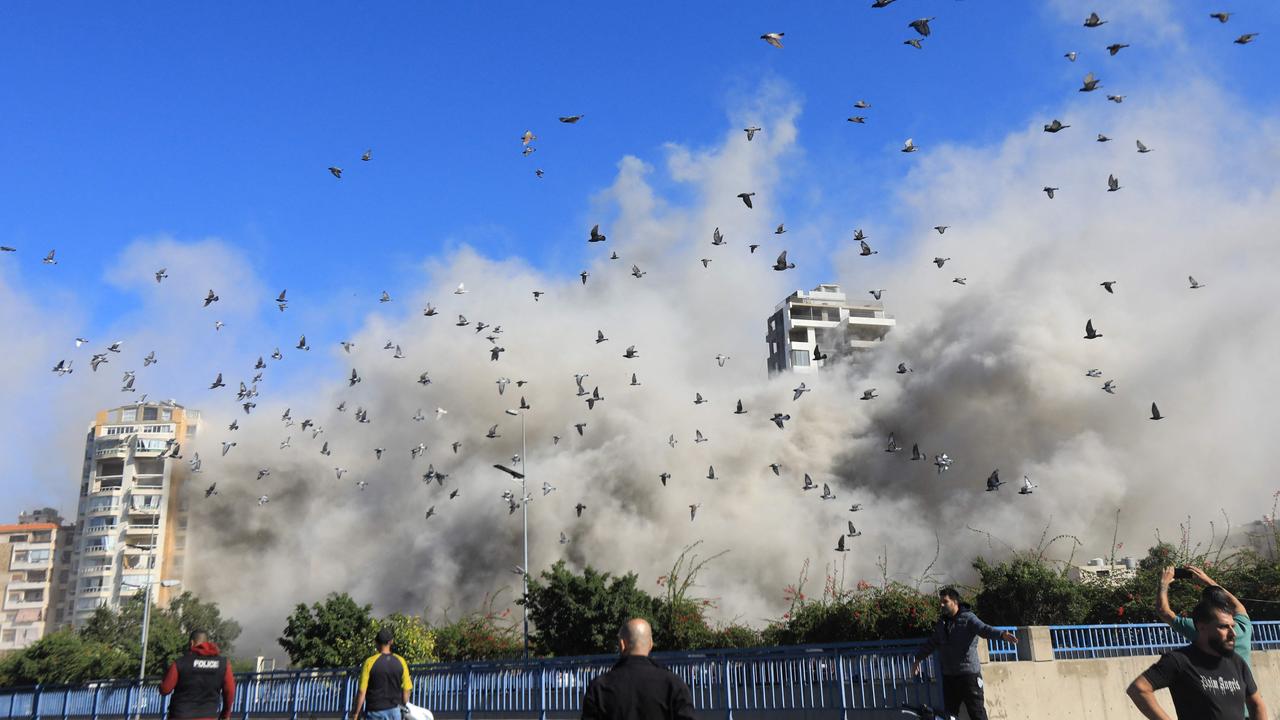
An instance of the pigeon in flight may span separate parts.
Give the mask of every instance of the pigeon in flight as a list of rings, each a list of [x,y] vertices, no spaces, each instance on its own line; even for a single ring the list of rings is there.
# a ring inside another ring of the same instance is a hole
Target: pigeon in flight
[[[946,453],[943,453],[935,456],[934,464],[937,469],[938,475],[950,469],[953,459],[949,457]]]
[[[772,268],[776,271],[783,271],[796,268],[795,263],[787,261],[787,251],[784,250],[778,257]]]
[[[747,140],[752,141],[755,133],[761,131],[761,127],[752,126],[742,129],[746,134]]]
[[[736,408],[733,414],[747,414],[747,412],[744,408],[741,399],[737,399]]]
[[[1126,96],[1125,95],[1121,95],[1107,94],[1107,100],[1113,102],[1117,104],[1122,104]]]
[[[342,168],[335,166],[331,166],[327,169],[334,177],[340,179],[343,171]]]
[[[1106,392],[1110,394],[1115,394],[1115,381],[1110,379],[1105,381],[1105,382],[1101,389]]]
[[[1081,88],[1079,88],[1078,92],[1091,92],[1096,90],[1100,85],[1100,81],[1093,73],[1089,71],[1083,79]]]
[[[269,496],[264,494],[258,497],[257,502],[258,506],[263,506],[268,503],[270,499]]]
[[[882,295],[885,289],[874,289],[867,292],[872,295],[875,300],[882,300]]]
[[[914,38],[903,41],[903,44],[909,45],[917,49],[922,49],[922,43],[921,39],[917,38]]]
[[[836,495],[832,493],[827,483],[823,483],[822,488],[823,492],[819,499],[826,500],[832,500],[836,498]]]
[[[708,440],[699,429],[695,429],[695,443],[707,442]]]
[[[779,429],[784,429],[784,422],[789,421],[791,418],[790,414],[774,413],[770,420],[774,422]]]
[[[599,232],[599,224],[595,224],[591,229],[589,235],[588,242],[594,243],[599,242],[603,242],[607,240],[607,236]]]
[[[845,535],[838,536],[838,541],[834,551],[841,552],[846,552],[850,551],[850,548],[846,547],[845,540]]]
[[[862,533],[858,531],[851,521],[847,521],[847,537],[859,537]],[[857,511],[862,506],[858,505],[851,506],[851,511]]]
[[[1104,288],[1106,292],[1110,294],[1114,294],[1113,286],[1118,282],[1116,281],[1104,281],[1100,283],[1100,286]]]
[[[632,373],[631,377],[630,386],[639,386],[642,384],[638,380],[636,373]]]
[[[919,461],[927,459],[925,455],[921,451],[918,444],[913,444],[912,449],[912,455],[909,459],[912,461]]]
[[[438,313],[437,309],[431,304],[429,302],[425,309],[424,307],[423,315],[429,317],[436,316]]]
[[[588,405],[589,410],[594,409],[594,404],[603,401],[604,397],[599,394],[598,386],[593,388],[591,396],[586,398],[585,400]]]
[[[865,116],[851,116],[847,118],[848,122],[859,124],[865,124],[866,119]]]
[[[1107,23],[1109,21],[1102,20],[1096,12],[1092,12],[1085,20],[1083,24],[1084,27],[1095,28]]]
[[[219,296],[213,291],[215,290],[210,289],[203,302],[203,307],[208,307],[211,303],[219,301]]]
[[[1096,332],[1092,324],[1091,319],[1088,319],[1086,325],[1084,339],[1094,339],[1102,337],[1103,335]]]
[[[696,515],[697,509],[701,507],[701,503],[689,504],[690,514],[690,518],[691,522],[695,519]]]
[[[678,442],[674,435],[674,434],[669,435],[668,443],[670,447],[674,448]]]
[[[999,487],[1005,483],[1000,480],[998,469],[995,469],[987,479],[986,484],[986,492],[998,491]]]
[[[502,436],[497,433],[498,429],[498,425],[494,423],[489,429],[485,436],[486,438],[491,439],[496,439]]]
[[[1104,143],[1106,142],[1110,142],[1112,139],[1103,134],[1099,133],[1095,141]]]
[[[1071,62],[1075,62],[1078,55],[1076,51],[1070,51],[1066,53],[1063,56]]]
[[[719,367],[724,367],[725,363],[731,357],[726,355],[721,354],[717,354],[715,357]]]
[[[890,433],[888,441],[884,452],[894,453],[899,451],[901,447],[897,442],[894,433]]]
[[[860,399],[863,400],[870,400],[879,397],[876,392],[876,388],[871,388],[864,391]]]
[[[638,265],[633,264],[631,271],[632,276],[638,279],[643,277],[648,271],[641,271]]]
[[[225,442],[225,441],[221,443],[222,445],[222,456],[226,456],[226,455],[232,447],[234,447],[238,444],[235,442]]]
[[[526,130],[521,137],[522,144],[527,146],[531,142],[537,139],[537,136],[530,130]]]
[[[908,26],[914,29],[917,33],[923,37],[928,37],[931,33],[929,22],[937,18],[929,17],[931,18],[920,18],[909,23]]]
[[[1121,187],[1117,178],[1113,175],[1109,175],[1107,183],[1108,183],[1108,192],[1115,192],[1122,188]]]
[[[1121,49],[1130,47],[1130,44],[1119,43],[1115,43],[1106,47],[1106,48],[1111,56],[1117,55]]]
[[[695,392],[695,397],[694,404],[697,405],[704,404],[708,402],[699,392]]]
[[[1224,23],[1228,22],[1229,18],[1233,13],[1225,12],[1216,12],[1209,15],[1210,18],[1219,20],[1220,23]]]
[[[1056,187],[1044,186],[1042,189],[1051,201],[1055,196],[1055,192],[1060,189]]]
[[[773,472],[776,476],[780,476],[780,472],[781,464],[776,462],[770,464],[769,467]]]
[[[901,152],[907,153],[911,153],[915,152],[919,149],[913,142],[912,138],[906,139],[902,148],[901,147]]]
[[[358,375],[357,370],[353,368],[350,375],[349,380],[349,387],[352,387],[358,383],[362,382],[362,378]]]
[[[726,244],[725,240],[723,235],[717,226],[713,231],[713,239],[711,244],[717,246]]]
[[[585,115],[579,114],[578,115],[562,116],[558,118],[560,122],[567,124],[575,124],[582,119]]]
[[[1160,412],[1155,402],[1153,402],[1151,406],[1151,415],[1149,419],[1154,420],[1160,420],[1165,418]]]
[[[1055,119],[1050,123],[1043,125],[1044,132],[1049,133],[1055,133],[1072,126],[1061,123],[1059,120]]]
[[[896,374],[906,374],[914,371],[913,369],[908,367],[905,362],[900,362],[897,367]]]
[[[574,426],[577,432],[580,436],[584,436],[584,430],[587,425],[584,421],[579,423],[575,423]]]
[[[1205,287],[1205,284],[1198,282],[1194,277],[1189,275],[1188,278],[1189,284],[1189,288],[1193,290],[1198,289]]]
[[[1101,369],[1094,368],[1086,371],[1085,376],[1093,378],[1101,377],[1102,373]]]
[[[1252,43],[1259,33],[1247,33],[1240,35],[1236,40],[1232,41],[1236,44],[1245,45]]]
[[[810,391],[811,389],[807,387],[805,383],[801,382],[799,386],[793,389],[793,402],[798,400],[805,393]]]
[[[164,279],[168,277],[167,268],[162,267],[154,273],[155,280],[158,284]]]
[[[581,283],[585,286],[590,273],[584,270],[580,273]]]
[[[945,258],[942,257],[935,257],[932,261],[940,270],[947,261],[951,260],[950,256]]]
[[[295,347],[300,350],[309,351],[311,347],[307,344],[305,335],[301,335],[299,341]]]
[[[1039,487],[1030,481],[1029,477],[1024,475],[1023,482],[1023,486],[1019,489],[1019,494],[1024,495],[1032,494],[1034,488]]]
[[[630,345],[624,352],[623,357],[627,359],[633,359],[639,357],[638,352],[635,348],[635,345]]]
[[[225,387],[225,383],[223,381],[222,374],[218,373],[215,379],[208,388],[211,389],[215,389],[221,387]]]
[[[780,49],[784,47],[780,39],[786,34],[779,32],[769,32],[760,36],[760,38],[772,46]]]
[[[432,516],[436,514],[436,510],[434,505],[429,507],[424,516],[424,520],[429,520]]]
[[[72,365],[73,361],[61,360],[53,367],[52,371],[62,376],[64,376],[73,372]]]
[[[1140,140],[1136,140],[1136,146],[1138,154],[1144,154],[1148,153],[1153,150],[1147,146]]]
[[[663,486],[666,487],[668,482],[672,476],[671,474],[666,472],[662,472],[659,476],[660,481]]]
[[[586,509],[586,505],[580,502],[575,505],[575,509],[577,517],[580,518],[584,509]]]
[[[878,251],[872,250],[871,246],[864,240],[859,240],[860,246],[860,251],[859,255],[865,257],[876,254],[878,254]]]
[[[814,482],[809,474],[805,472],[803,482],[802,490],[805,491],[816,489],[817,486]]]
[[[749,209],[754,207],[751,198],[756,194],[753,192],[744,192],[737,195]]]
[[[58,264],[55,258],[56,250],[50,250],[49,252],[42,261],[43,264],[52,265]]]
[[[706,478],[712,480],[717,479],[715,473],[713,466],[709,466],[708,474],[707,474]]]

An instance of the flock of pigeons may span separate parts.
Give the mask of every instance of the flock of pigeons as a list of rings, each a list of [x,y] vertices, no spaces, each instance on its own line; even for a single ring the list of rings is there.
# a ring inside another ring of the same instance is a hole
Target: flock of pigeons
[[[486,332],[488,360],[498,363],[504,354],[502,325],[470,320],[459,311],[455,326],[477,335]],[[267,360],[259,355],[248,381],[241,381],[234,395],[245,416],[253,413]],[[287,408],[279,420],[286,433],[310,433],[320,455],[331,456],[329,441],[319,439],[326,431],[309,418],[295,419]],[[588,389],[586,372],[574,375],[577,396],[589,412],[608,399],[597,384]],[[908,24],[918,35],[903,43],[922,50],[936,18],[920,18]],[[94,373],[122,352],[122,342],[117,341],[91,356],[89,365]],[[533,499],[532,493],[521,497],[506,491],[500,496],[511,514]],[[421,480],[443,487],[449,476],[429,462]],[[837,539],[836,552],[850,551],[845,539],[862,535],[851,521]],[[859,228],[853,236],[863,258],[878,254],[867,241],[867,235]],[[537,136],[529,129],[520,136],[523,156],[534,153]],[[1091,71],[1084,76],[1079,92],[1093,92],[1102,87],[1100,79]],[[522,389],[528,380],[500,377],[495,381],[497,394],[503,395],[511,383]],[[943,451],[932,459],[939,475],[949,470],[953,459]],[[609,240],[597,224],[587,232],[586,242],[593,246]],[[796,268],[784,249],[771,267],[779,272]],[[1004,484],[997,468],[987,477],[985,491],[997,492]],[[759,37],[771,46],[782,50],[784,32],[768,32]],[[425,442],[393,452],[408,452],[414,462],[429,452]],[[124,370],[121,392],[135,392],[136,371]],[[520,472],[499,464],[496,468],[518,479],[524,478],[522,457],[516,455],[511,464],[521,466]],[[60,375],[72,374],[74,360],[59,359],[51,370]],[[355,423],[372,423],[368,410],[358,406],[349,413]],[[767,419],[782,430],[791,418],[790,413],[775,412]],[[1072,126],[1055,119],[1043,126],[1046,133],[1057,134]],[[1104,337],[1088,318],[1083,339],[1091,341]],[[1098,28],[1108,21],[1093,12],[1083,22],[1085,28]],[[721,247],[729,244],[718,227],[711,232],[710,246]],[[747,210],[754,209],[755,192],[745,191],[737,195]],[[399,345],[390,341],[382,348],[396,359],[406,358]],[[217,292],[211,288],[201,301],[206,309],[221,301]],[[282,313],[288,309],[287,290],[282,290],[273,302]],[[486,440],[501,438],[499,423],[493,423],[482,437]],[[912,445],[909,461],[922,461],[928,459],[917,444]],[[1024,475],[1019,494],[1030,495],[1037,486]],[[891,433],[884,451],[894,453],[904,450]],[[810,388],[802,381],[794,390],[792,401],[797,403]],[[202,472],[202,460],[197,452],[188,461],[192,472]],[[513,416],[531,409],[524,395],[520,397],[518,409],[506,411]],[[346,378],[350,389],[363,381],[355,367]],[[620,354],[629,361],[641,355],[635,345],[630,345]],[[227,388],[221,372],[209,384],[210,391]],[[754,125],[743,128],[748,143],[764,129]],[[1113,57],[1130,45],[1115,42],[1104,49]],[[303,353],[312,349],[304,334],[292,348]],[[584,118],[582,114],[559,117],[559,122],[573,126]],[[806,472],[801,491],[817,490],[819,486]],[[900,149],[904,153],[918,152],[920,147],[909,137]],[[1123,189],[1113,174],[1107,177],[1107,193]],[[837,498],[827,483],[820,484],[822,501]],[[1118,281],[1106,280],[1099,284],[1107,294],[1115,294]],[[1244,46],[1255,39],[1258,33],[1245,33],[1234,41]],[[428,303],[422,314],[431,319],[441,314],[435,306]],[[220,454],[225,457],[238,443],[223,440]],[[173,442],[165,457],[181,458],[180,446]],[[638,280],[648,273],[634,263],[629,274]],[[1045,185],[1043,190],[1051,201],[1062,188]],[[688,505],[690,521],[695,521],[701,502]],[[158,361],[153,351],[142,359],[144,369]],[[278,362],[285,356],[277,346],[266,357]],[[1107,379],[1101,389],[1114,395],[1116,380]],[[556,487],[544,481],[541,494],[544,498],[556,491]],[[169,278],[166,267],[154,273],[157,284]],[[379,461],[388,448],[378,447],[367,450]],[[700,429],[695,431],[693,442],[699,444],[709,441]],[[870,401],[877,397],[875,387],[865,391],[860,399]],[[462,439],[451,442],[452,454],[457,455],[465,443]],[[738,399],[733,414],[745,416],[749,412]],[[1137,153],[1146,154],[1154,150],[1136,139]],[[54,249],[41,261],[48,266],[57,263]],[[219,494],[216,481],[206,488],[206,498]],[[580,421],[572,427],[582,437],[589,423]],[[416,380],[425,387],[433,383],[427,371]],[[278,444],[281,450],[290,448],[293,436],[289,434]],[[935,257],[932,262],[941,270],[951,257]],[[1192,291],[1206,287],[1193,277],[1187,277]],[[270,467],[260,468],[256,480],[261,481],[270,476]],[[327,170],[340,181],[344,170],[336,165]],[[1212,18],[1226,24],[1230,13],[1212,13]],[[459,298],[469,292],[463,282],[452,293]],[[851,123],[864,124],[868,117],[859,114],[848,118]],[[339,344],[348,355],[356,345],[343,339]],[[1153,401],[1150,420],[1164,419]],[[673,475],[663,471],[658,478],[664,488]],[[432,414],[439,421],[449,412],[438,406]],[[884,8],[895,0],[875,0],[871,7]],[[597,346],[610,340],[598,330],[594,341]],[[722,368],[730,358],[722,353],[713,358]],[[587,506],[579,501],[573,508],[580,519]],[[701,393],[694,393],[694,406],[708,403]],[[1086,377],[1101,378],[1101,369],[1087,369]],[[531,291],[533,302],[538,302],[546,293],[536,289]],[[429,417],[420,410],[410,419],[419,423]],[[768,469],[780,477],[782,464],[773,462]],[[1106,100],[1122,104],[1125,95],[1108,95]],[[335,465],[334,474],[339,481],[348,470]],[[717,479],[714,465],[708,465],[706,479]],[[900,375],[914,371],[902,362],[896,370]],[[240,430],[238,418],[228,425],[228,433]],[[872,106],[861,99],[853,106],[862,111]],[[392,303],[391,295],[383,291],[378,303]],[[367,481],[357,480],[354,487],[362,492],[368,487]],[[641,384],[636,372],[630,374],[630,387]],[[585,286],[591,274],[585,269],[578,276]],[[879,301],[885,289],[872,289],[869,293]],[[359,160],[370,163],[373,151],[366,150]],[[426,520],[437,514],[434,504],[425,511]],[[1064,54],[1067,60],[1074,63],[1079,55],[1074,51]],[[785,224],[777,224],[774,235],[786,234]],[[269,494],[258,496],[258,505],[268,504]],[[666,442],[674,448],[679,441],[673,433]],[[704,256],[699,262],[707,268],[714,258]],[[940,224],[933,229],[941,235],[950,227]],[[1108,142],[1112,139],[1099,132],[1096,142]],[[349,410],[344,400],[335,408],[342,413]],[[952,282],[964,286],[967,277],[954,277]],[[447,495],[450,500],[460,497],[456,487]],[[0,252],[13,253],[17,249],[0,245]],[[819,348],[814,355],[815,361],[826,358]],[[749,244],[748,251],[753,254],[761,245]],[[560,543],[570,542],[566,533],[561,532]],[[76,338],[77,349],[89,340]],[[553,445],[561,442],[561,435],[551,437]],[[849,510],[856,513],[862,507],[854,503]],[[222,322],[214,320],[215,331],[222,329]],[[543,177],[543,169],[537,168],[534,175]],[[619,259],[615,251],[609,258]]]

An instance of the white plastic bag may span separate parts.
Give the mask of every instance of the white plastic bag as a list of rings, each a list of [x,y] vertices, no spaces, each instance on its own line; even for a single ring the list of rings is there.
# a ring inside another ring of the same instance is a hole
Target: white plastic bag
[[[432,712],[426,708],[415,705],[411,703],[401,706],[401,715],[404,720],[435,720]]]

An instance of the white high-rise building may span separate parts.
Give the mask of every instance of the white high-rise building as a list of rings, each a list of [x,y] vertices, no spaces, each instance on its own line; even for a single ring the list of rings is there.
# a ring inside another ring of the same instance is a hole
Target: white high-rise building
[[[808,292],[796,291],[779,304],[768,321],[766,340],[769,346],[768,369],[770,374],[786,371],[814,372],[825,364],[825,359],[814,359],[818,351],[824,356],[834,353],[860,352],[873,348],[883,340],[896,321],[886,313],[880,301],[851,302],[838,284],[822,284]]]
[[[102,604],[117,609],[123,600],[150,586],[153,601],[164,604],[182,588],[161,587],[159,580],[183,580],[187,530],[187,499],[185,484],[190,470],[182,448],[196,434],[200,413],[171,403],[142,403],[100,412],[88,429],[76,526],[77,532],[68,615],[73,624],[80,625]]]

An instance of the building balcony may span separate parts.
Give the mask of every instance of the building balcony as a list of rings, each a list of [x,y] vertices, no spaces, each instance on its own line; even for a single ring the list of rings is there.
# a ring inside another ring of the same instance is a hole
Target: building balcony
[[[157,448],[139,447],[135,447],[134,452],[135,458],[154,458],[159,457],[169,450],[168,448],[162,447]]]
[[[92,565],[79,568],[79,574],[83,576],[93,576],[93,577],[110,575],[114,574],[114,564],[106,564],[102,565]]]
[[[10,598],[6,597],[3,607],[6,610],[43,610],[47,604],[44,598],[36,600],[16,601]]]
[[[6,592],[10,591],[33,590],[40,590],[47,589],[48,583],[47,579],[40,581],[31,581],[9,582],[6,586]]]
[[[164,483],[164,474],[136,474],[133,479],[135,486],[147,488],[162,488]]]
[[[119,525],[92,525],[85,528],[83,535],[91,537],[101,537],[114,534],[117,529],[118,531]]]
[[[53,558],[43,561],[25,561],[17,562],[11,561],[7,569],[11,571],[36,570],[45,570],[50,568],[53,563]]]
[[[152,506],[144,505],[138,505],[130,504],[128,507],[129,514],[134,515],[157,516],[161,511],[161,507],[157,505]]]
[[[892,327],[896,326],[896,319],[888,317],[869,317],[851,316],[847,323],[852,326],[865,326]]]
[[[103,505],[90,505],[85,512],[87,516],[105,516],[117,514],[121,507],[119,503],[114,503]]]
[[[129,445],[113,445],[108,447],[96,448],[93,455],[95,459],[126,458],[129,453]]]
[[[86,556],[102,556],[113,555],[115,551],[114,546],[110,545],[86,545],[83,550],[83,554]]]
[[[112,587],[105,584],[103,585],[98,585],[78,588],[77,595],[84,597],[99,597],[110,594]]]

